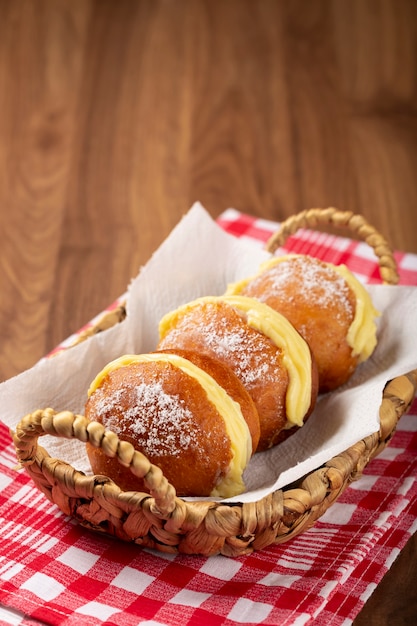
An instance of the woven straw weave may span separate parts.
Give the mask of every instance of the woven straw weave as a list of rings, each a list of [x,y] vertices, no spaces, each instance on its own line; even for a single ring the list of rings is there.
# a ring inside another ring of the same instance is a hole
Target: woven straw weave
[[[90,422],[83,416],[66,411],[58,413],[51,409],[39,410],[24,417],[13,434],[17,457],[40,490],[66,514],[71,516],[90,529],[112,535],[124,540],[161,551],[208,555],[219,553],[230,556],[236,556],[289,540],[313,525],[352,481],[360,477],[366,464],[387,445],[395,430],[397,422],[410,406],[417,388],[417,370],[386,383],[380,409],[380,431],[360,441],[293,485],[276,491],[257,502],[226,504],[208,501],[189,502],[178,498],[159,468],[151,464],[147,458],[99,424]],[[308,210],[289,218],[267,244],[268,250],[273,251],[300,228],[333,227],[346,228],[370,245],[377,256],[383,281],[388,284],[396,284],[398,280],[395,261],[387,241],[361,216],[330,208]],[[124,492],[106,476],[86,476],[61,460],[53,458],[38,444],[38,438],[44,434],[90,442],[111,456],[115,456],[137,476],[143,478],[149,493]],[[125,311],[123,305],[106,316],[83,335],[83,340],[123,319]]]

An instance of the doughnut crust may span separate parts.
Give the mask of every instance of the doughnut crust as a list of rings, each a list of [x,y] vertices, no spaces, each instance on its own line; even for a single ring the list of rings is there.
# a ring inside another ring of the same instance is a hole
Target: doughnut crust
[[[348,282],[335,266],[305,255],[289,255],[280,259],[276,259],[255,277],[229,289],[229,293],[237,293],[260,300],[287,317],[308,343],[316,359],[319,378],[319,392],[331,391],[346,382],[354,372],[358,364],[364,357],[360,350],[355,350],[348,338],[355,318],[357,303],[357,295]],[[370,326],[369,334],[375,333],[375,327]],[[373,308],[367,300],[365,306]]]
[[[258,411],[261,431],[258,447],[258,451],[266,450],[277,443],[281,430],[289,428],[286,402],[289,383],[289,375],[284,359],[283,350],[272,341],[267,335],[248,324],[245,311],[222,298],[202,298],[167,316],[161,321],[159,350],[170,349],[191,350],[200,354],[206,354],[230,367],[250,394]],[[301,417],[298,426],[302,425],[303,418],[313,410],[317,392],[317,379],[310,352],[307,347],[308,362],[306,364],[311,392],[309,396],[307,408]]]
[[[111,365],[92,387],[84,411],[88,418],[99,422],[117,434],[119,438],[129,442],[153,463],[159,466],[168,480],[175,488],[178,496],[214,496],[227,497],[244,491],[242,474],[252,451],[250,431],[239,408],[235,413],[241,421],[239,435],[242,458],[232,478],[231,471],[236,450],[236,442],[232,441],[226,422],[217,405],[209,397],[203,384],[178,365],[182,358],[173,355],[152,353],[151,355],[137,356],[137,360],[121,359],[117,365]],[[114,458],[109,458],[100,450],[87,443],[87,451],[94,473],[109,476],[124,490],[145,491],[143,483]],[[235,404],[219,386],[212,377],[208,376],[216,394]]]

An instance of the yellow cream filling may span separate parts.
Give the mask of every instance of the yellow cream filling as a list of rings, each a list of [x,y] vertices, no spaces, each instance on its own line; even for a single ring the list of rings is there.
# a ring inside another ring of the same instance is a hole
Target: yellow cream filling
[[[355,314],[352,323],[349,328],[346,340],[354,355],[359,357],[359,362],[365,361],[371,355],[375,348],[377,343],[377,329],[375,320],[380,314],[374,307],[369,293],[359,280],[351,273],[345,265],[336,265],[329,263],[324,263],[329,267],[339,274],[343,278],[354,293],[356,299]],[[303,255],[290,254],[279,257],[274,257],[261,264],[260,269],[257,275],[244,279],[229,286],[226,292],[228,294],[238,294],[255,278],[272,267],[290,258]]]
[[[243,492],[245,488],[242,476],[252,454],[252,442],[249,428],[243,416],[240,405],[232,399],[222,387],[207,373],[186,359],[177,355],[152,353],[139,355],[125,355],[107,364],[91,383],[88,392],[88,397],[100,386],[109,373],[117,369],[134,363],[149,362],[163,362],[172,364],[197,381],[205,391],[209,400],[216,408],[219,413],[224,419],[227,434],[231,442],[232,458],[227,474],[216,486],[210,495],[214,497],[228,498]]]
[[[355,294],[356,300],[355,314],[352,323],[349,328],[346,340],[352,349],[354,355],[359,357],[359,362],[362,362],[369,358],[373,352],[377,344],[377,329],[375,321],[376,317],[380,316],[380,312],[375,309],[370,296],[367,290],[353,274],[347,269],[345,265],[332,266],[345,280]]]
[[[225,302],[240,311],[244,312],[249,326],[265,335],[278,347],[282,350],[284,367],[288,370],[289,380],[286,397],[286,414],[289,427],[293,425],[302,426],[304,418],[311,404],[312,381],[311,356],[308,345],[287,319],[267,305],[255,299],[242,296],[230,296],[226,295],[218,297],[203,297],[182,306],[162,318],[159,328],[161,340],[174,325],[177,319],[193,307],[206,302],[210,303]]]

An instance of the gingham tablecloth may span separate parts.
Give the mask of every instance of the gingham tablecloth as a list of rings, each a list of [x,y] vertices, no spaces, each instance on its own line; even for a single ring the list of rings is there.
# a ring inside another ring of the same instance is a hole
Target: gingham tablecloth
[[[27,626],[42,623],[64,626],[75,625],[95,626],[105,624],[128,626],[143,624],[151,626],[201,624],[232,626],[239,624],[297,626],[313,623],[320,626],[349,624],[353,620],[417,527],[417,404],[415,400],[411,411],[403,417],[389,447],[368,465],[361,479],[349,487],[313,528],[288,543],[238,558],[165,555],[89,532],[64,515],[37,490],[27,475],[14,469],[16,461],[8,430],[0,423],[0,623]],[[345,238],[301,230],[286,243],[286,251],[308,253],[334,263],[344,263],[364,282],[379,282],[378,268],[373,253],[365,244]],[[228,210],[217,220],[228,233],[263,244],[276,228],[276,224]],[[417,255],[397,253],[401,284],[417,285]]]

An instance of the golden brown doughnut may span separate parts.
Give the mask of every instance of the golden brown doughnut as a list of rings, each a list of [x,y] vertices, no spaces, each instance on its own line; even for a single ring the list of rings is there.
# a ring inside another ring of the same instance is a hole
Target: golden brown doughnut
[[[376,342],[376,327],[374,319],[378,314],[373,306],[368,292],[345,266],[336,266],[305,255],[288,255],[274,258],[264,264],[257,275],[229,287],[227,294],[238,294],[259,299],[287,317],[308,343],[316,359],[319,377],[319,388],[320,392],[333,390],[348,380],[360,362],[368,358],[375,348]]]
[[[261,433],[258,450],[264,450],[276,444],[282,431],[296,426],[300,427],[313,409],[317,394],[317,372],[309,347],[299,334],[285,318],[267,306],[251,298],[225,296],[201,298],[189,303],[166,315],[160,322],[160,341],[158,349],[189,350],[217,359],[232,369],[246,388],[254,402],[259,414]]]
[[[252,453],[252,431],[255,443],[259,435],[259,422],[256,410],[239,382],[227,373],[226,368],[211,361],[196,356],[192,359],[204,366],[205,370],[178,354],[156,352],[144,355],[127,355],[112,362],[100,372],[90,387],[85,413],[88,418],[99,422],[146,455],[153,464],[158,465],[180,496],[210,496],[229,497],[242,492],[244,488],[242,475]],[[94,473],[109,476],[124,490],[144,491],[143,483],[115,459],[107,457],[102,450],[87,444],[87,451]],[[233,399],[208,371],[212,372],[233,394]],[[238,401],[242,399],[243,411]],[[245,416],[250,424],[249,429]]]

